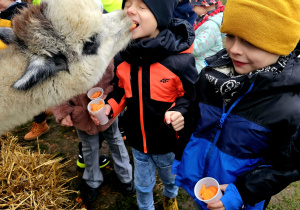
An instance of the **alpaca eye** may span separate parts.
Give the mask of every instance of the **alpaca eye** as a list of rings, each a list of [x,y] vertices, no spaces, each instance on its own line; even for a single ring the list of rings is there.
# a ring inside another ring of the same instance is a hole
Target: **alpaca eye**
[[[97,51],[100,45],[100,44],[97,39],[97,35],[95,35],[91,37],[89,41],[85,42],[83,48],[83,54],[90,55],[97,54]]]

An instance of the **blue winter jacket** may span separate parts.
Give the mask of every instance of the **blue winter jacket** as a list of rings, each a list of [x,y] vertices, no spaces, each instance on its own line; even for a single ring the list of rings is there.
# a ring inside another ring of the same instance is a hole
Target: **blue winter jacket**
[[[173,172],[176,176],[176,185],[184,188],[194,200],[206,210],[206,204],[196,199],[194,192],[194,187],[197,181],[204,177],[213,177],[221,184],[229,184],[221,200],[227,210],[240,209],[263,209],[264,200],[269,200],[271,196],[279,192],[291,183],[300,179],[300,64],[299,51],[294,52],[282,72],[278,74],[267,72],[249,75],[242,88],[243,92],[226,110],[223,105],[223,100],[220,93],[216,93],[215,87],[205,78],[208,72],[223,65],[218,58],[224,55],[224,50],[206,60],[209,65],[201,71],[197,86],[200,115],[197,127],[183,153],[181,161],[175,160],[173,167]]]

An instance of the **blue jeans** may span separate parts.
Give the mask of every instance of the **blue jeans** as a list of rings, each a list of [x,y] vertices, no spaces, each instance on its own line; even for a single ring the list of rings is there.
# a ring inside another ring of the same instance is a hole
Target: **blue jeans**
[[[136,150],[132,147],[132,151],[134,162],[134,181],[136,189],[137,199],[138,205],[141,210],[151,210],[155,209],[154,207],[153,192],[153,188],[156,182],[156,167],[158,170],[159,176],[164,184],[163,190],[163,194],[167,197],[172,198],[176,197],[178,193],[178,188],[175,184],[175,176],[171,172],[172,164],[175,156],[174,153],[160,154],[146,154]]]

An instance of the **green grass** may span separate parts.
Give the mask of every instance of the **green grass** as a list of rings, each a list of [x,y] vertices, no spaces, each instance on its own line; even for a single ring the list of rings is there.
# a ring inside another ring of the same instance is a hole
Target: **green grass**
[[[296,182],[295,182],[290,185],[285,189],[276,195],[272,197],[271,201],[267,208],[267,210],[293,210],[300,209],[300,181]]]
[[[50,132],[39,138],[39,145],[41,152],[45,152],[65,158],[63,161],[67,160],[71,160],[74,165],[72,165],[66,169],[66,172],[70,177],[79,176],[70,182],[70,189],[74,190],[78,190],[82,174],[76,172],[76,160],[78,153],[78,137],[74,129],[75,128],[69,128],[63,127],[57,123],[52,115],[47,121],[51,128]],[[122,196],[122,194],[118,192],[119,186],[117,181],[118,179],[114,173],[111,164],[109,169],[103,169],[104,180],[105,180],[101,189],[101,195],[95,204],[98,209],[116,210],[123,209],[137,210],[136,197],[134,196]],[[300,181],[293,183],[281,192],[272,197],[271,201],[266,210],[296,210],[300,209]],[[29,147],[33,152],[37,150],[37,141],[27,141],[23,140],[24,135],[29,131],[33,121],[29,121],[29,122],[14,129],[12,133],[19,138],[19,143],[24,146]],[[177,199],[180,210],[190,210],[194,209],[193,204],[193,199],[180,187]],[[162,184],[161,180],[157,178],[157,184],[154,189],[154,200],[156,204],[156,210],[162,210]],[[76,199],[77,195],[72,195],[71,201]],[[127,148],[131,155],[130,147]],[[124,141],[126,145],[128,142]]]
[[[226,4],[227,0],[221,0],[221,1],[223,4],[224,6]]]

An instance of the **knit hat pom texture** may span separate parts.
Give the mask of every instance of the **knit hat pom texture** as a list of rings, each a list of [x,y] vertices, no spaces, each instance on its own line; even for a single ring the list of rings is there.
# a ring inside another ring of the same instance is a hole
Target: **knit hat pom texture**
[[[287,1],[283,0],[228,0],[226,4],[221,28],[221,32],[237,36],[259,48],[274,54],[283,55],[287,55],[294,50],[300,38],[300,0],[291,0]]]

